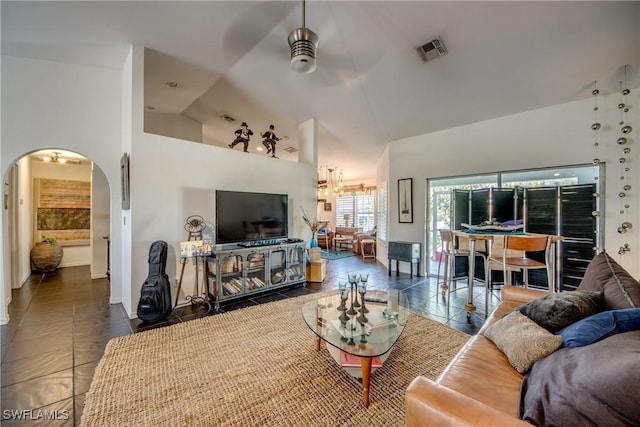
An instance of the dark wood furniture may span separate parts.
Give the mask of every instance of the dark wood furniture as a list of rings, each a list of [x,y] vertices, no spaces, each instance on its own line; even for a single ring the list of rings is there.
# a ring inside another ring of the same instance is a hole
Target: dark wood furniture
[[[396,276],[399,276],[399,262],[401,261],[410,263],[410,277],[413,277],[413,264],[416,263],[416,276],[419,276],[420,262],[421,244],[417,242],[395,241],[390,241],[388,248],[388,269],[389,277],[391,274],[391,261],[396,260]]]

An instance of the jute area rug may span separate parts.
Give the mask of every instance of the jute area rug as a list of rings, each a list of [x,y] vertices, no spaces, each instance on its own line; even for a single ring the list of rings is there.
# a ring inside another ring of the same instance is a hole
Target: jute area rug
[[[404,423],[404,393],[410,382],[419,374],[435,380],[468,338],[466,334],[412,313],[405,329],[384,366],[372,374],[370,406],[363,408],[360,382],[344,372],[331,357],[324,345],[317,352],[313,333],[305,324],[301,314],[301,304],[322,295],[315,294],[256,306],[114,339],[109,342],[96,370],[86,399],[81,421],[82,426],[400,426]]]

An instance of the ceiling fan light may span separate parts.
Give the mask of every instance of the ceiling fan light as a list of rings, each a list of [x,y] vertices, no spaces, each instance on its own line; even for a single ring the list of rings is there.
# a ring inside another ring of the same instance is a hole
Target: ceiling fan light
[[[313,72],[316,68],[317,64],[316,57],[316,51],[319,41],[319,37],[311,30],[307,28],[298,28],[290,33],[288,40],[291,53],[291,65],[294,71],[306,74]]]

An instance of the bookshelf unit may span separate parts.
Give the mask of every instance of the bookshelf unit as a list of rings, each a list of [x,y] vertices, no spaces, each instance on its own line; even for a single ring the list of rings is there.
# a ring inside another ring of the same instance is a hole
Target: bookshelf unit
[[[209,292],[215,301],[215,309],[217,310],[221,301],[235,299],[286,286],[302,283],[306,282],[305,242],[297,243],[282,243],[275,245],[245,248],[240,246],[221,250],[214,250],[212,256],[207,258],[207,276]]]

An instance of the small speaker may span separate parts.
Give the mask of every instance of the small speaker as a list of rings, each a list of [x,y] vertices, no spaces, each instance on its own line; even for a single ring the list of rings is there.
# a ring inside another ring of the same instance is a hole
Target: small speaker
[[[447,53],[447,51],[444,45],[440,39],[435,39],[433,40],[422,44],[416,48],[421,57],[424,63],[432,60]]]

